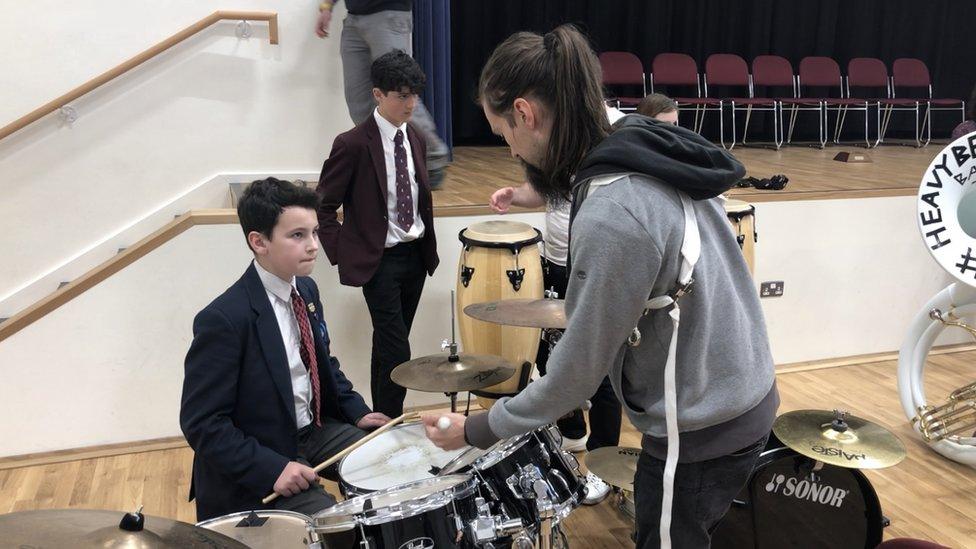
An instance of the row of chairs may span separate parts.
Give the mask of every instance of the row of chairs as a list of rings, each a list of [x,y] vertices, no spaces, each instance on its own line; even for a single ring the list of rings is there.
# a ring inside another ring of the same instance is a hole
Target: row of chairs
[[[737,144],[736,112],[746,112],[741,143],[746,144],[750,117],[754,111],[767,111],[773,114],[774,145],[778,150],[784,143],[791,143],[798,115],[802,112],[816,112],[819,126],[819,147],[827,146],[828,113],[836,114],[832,141],[838,144],[848,112],[864,113],[864,143],[869,148],[883,143],[893,112],[915,112],[915,147],[924,146],[931,142],[932,111],[958,111],[965,121],[965,104],[964,100],[934,97],[928,66],[921,60],[912,58],[895,59],[890,76],[884,62],[876,58],[853,58],[848,64],[846,77],[842,75],[838,63],[830,57],[810,56],[802,59],[796,74],[789,59],[774,55],[761,55],[753,58],[751,70],[743,58],[734,54],[713,54],[706,59],[704,75],[699,74],[697,63],[690,55],[678,53],[660,53],[654,57],[650,73],[646,75],[640,59],[630,52],[610,51],[599,55],[605,86],[640,85],[647,96],[649,79],[652,94],[657,86],[687,86],[697,90],[696,96],[674,98],[680,107],[693,107],[695,114],[693,130],[700,133],[706,112],[713,111],[719,114],[720,142],[729,150]],[[717,97],[710,94],[709,85],[743,89],[746,93],[737,97]],[[633,97],[612,97],[621,110],[634,110],[641,98]],[[731,113],[732,128],[731,143],[726,145],[723,114],[728,106]],[[790,96],[758,95],[756,90],[761,87],[766,91],[777,88],[793,90]],[[874,140],[869,135],[869,115],[873,109],[877,114]],[[784,133],[784,108],[790,111],[789,129]],[[826,95],[808,94],[812,88],[827,89]],[[852,96],[852,89],[869,94]],[[903,97],[896,96],[896,92],[910,94]]]

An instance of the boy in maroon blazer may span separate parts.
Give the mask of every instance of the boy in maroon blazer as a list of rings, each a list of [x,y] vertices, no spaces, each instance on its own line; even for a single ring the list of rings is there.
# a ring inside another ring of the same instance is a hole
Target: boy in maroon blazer
[[[332,150],[322,169],[317,192],[320,198],[318,213],[320,240],[330,262],[338,266],[340,282],[345,285],[362,287],[373,325],[371,368],[371,393],[374,410],[395,417],[401,414],[406,390],[392,382],[390,374],[394,367],[411,359],[408,337],[426,278],[438,265],[432,213],[432,200],[425,161],[426,151],[422,136],[408,123],[418,103],[418,93],[425,85],[425,76],[416,61],[401,50],[394,50],[377,58],[370,67],[377,106],[372,115],[356,127],[336,137]],[[342,205],[344,222],[339,223],[336,212]]]

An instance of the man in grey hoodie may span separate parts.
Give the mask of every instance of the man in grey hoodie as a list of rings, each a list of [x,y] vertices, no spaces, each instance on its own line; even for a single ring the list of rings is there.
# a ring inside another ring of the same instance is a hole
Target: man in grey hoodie
[[[482,105],[493,131],[504,137],[536,190],[549,200],[572,200],[566,331],[549,360],[548,373],[514,397],[498,401],[488,413],[466,417],[451,413],[448,429],[436,427],[441,414],[425,415],[428,436],[443,449],[471,444],[485,449],[499,439],[516,436],[552,422],[581,404],[608,374],[628,417],[643,437],[635,483],[638,547],[708,547],[711,533],[750,474],[768,436],[779,402],[765,326],[756,291],[718,196],[743,176],[744,167],[729,154],[690,131],[636,115],[626,117],[611,135],[602,104],[599,65],[585,38],[571,27],[562,26],[544,36],[520,32],[499,45],[483,69],[479,88]]]

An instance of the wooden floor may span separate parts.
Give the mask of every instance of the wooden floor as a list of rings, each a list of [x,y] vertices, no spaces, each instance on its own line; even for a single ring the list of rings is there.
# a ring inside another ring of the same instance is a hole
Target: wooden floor
[[[907,444],[908,458],[896,467],[866,473],[880,496],[885,515],[892,519],[885,538],[906,536],[936,541],[952,547],[976,547],[976,471],[940,457],[919,441],[908,426],[898,403],[895,362],[888,361],[807,371],[781,373],[777,376],[782,398],[781,412],[804,408],[829,409],[840,407],[892,429]],[[0,513],[35,509],[76,508],[128,510],[144,505],[147,514],[194,522],[194,506],[186,501],[192,452],[186,447],[171,449],[0,470]],[[571,545],[576,548],[629,547],[630,524],[607,502],[596,506],[580,508],[564,523]],[[930,357],[925,389],[932,402],[973,378],[976,350]],[[637,446],[640,438],[629,423],[625,423],[621,445]]]
[[[842,147],[829,147],[823,150],[805,147],[787,147],[777,151],[769,149],[736,147],[732,152],[747,167],[747,174],[761,179],[776,174],[785,174],[790,179],[787,187],[780,191],[764,191],[753,189],[733,189],[728,195],[751,202],[869,197],[876,196],[899,196],[915,194],[923,173],[931,161],[941,150],[941,145],[933,145],[923,148],[884,146],[866,151],[862,148]],[[434,193],[435,207],[444,213],[465,206],[485,206],[491,193],[498,188],[520,184],[524,179],[521,167],[511,156],[507,147],[458,147],[443,187]],[[868,155],[874,161],[870,163],[843,163],[831,160],[839,151],[854,151]]]

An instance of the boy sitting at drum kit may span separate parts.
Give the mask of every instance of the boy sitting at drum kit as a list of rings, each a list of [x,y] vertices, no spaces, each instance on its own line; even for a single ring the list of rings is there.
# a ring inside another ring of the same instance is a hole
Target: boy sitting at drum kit
[[[316,211],[317,197],[311,190],[269,177],[251,184],[240,199],[237,215],[255,259],[240,279],[195,316],[193,327],[194,337],[186,358],[180,421],[186,439],[195,452],[190,497],[196,500],[198,521],[246,510],[263,509],[262,497],[272,490],[280,496],[273,507],[310,515],[336,503],[324,490],[309,463],[320,463],[365,435],[364,429],[380,426],[390,420],[384,414],[372,412],[340,370],[338,360],[330,355],[328,334],[317,287],[310,275],[319,249]]]

